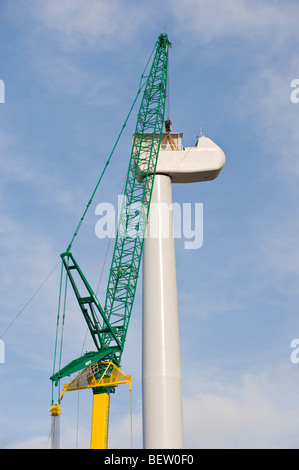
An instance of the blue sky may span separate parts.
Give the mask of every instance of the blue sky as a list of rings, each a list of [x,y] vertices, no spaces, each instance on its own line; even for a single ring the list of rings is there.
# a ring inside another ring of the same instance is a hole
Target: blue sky
[[[142,1],[63,0],[14,2],[1,0],[0,35],[0,79],[5,83],[5,103],[0,103],[0,281],[1,289],[0,334],[5,345],[5,364],[0,363],[0,448],[45,448],[50,430],[51,375],[53,362],[59,279],[59,266],[19,316],[20,311],[59,262],[59,255],[67,246],[124,121],[138,88],[140,76],[158,36],[165,28],[172,43],[169,67],[170,89],[170,114],[174,131],[183,132],[184,146],[194,146],[200,129],[223,149],[226,155],[226,165],[216,181],[199,184],[173,186],[173,199],[177,202],[203,203],[204,219],[203,246],[198,250],[184,250],[184,240],[176,240],[176,251],[184,404],[185,447],[190,448],[298,448],[299,386],[299,365],[290,361],[292,339],[299,338],[298,304],[299,258],[298,186],[299,170],[299,104],[291,101],[291,81],[299,77],[297,1],[202,0]],[[73,250],[92,285],[97,286],[104,265],[98,298],[103,299],[109,260],[104,264],[108,241],[95,237],[95,205],[103,201],[115,201],[121,190],[130,154],[131,136],[137,119],[134,114],[122,139]],[[141,387],[141,286],[140,282],[123,358],[123,371],[133,375],[133,407],[134,447],[142,447]],[[89,448],[92,395],[87,391],[67,394],[62,402],[61,445],[65,448]],[[111,398],[110,448],[129,447],[129,393],[125,386]],[[86,331],[83,321],[75,307],[66,316],[64,358],[79,357]]]

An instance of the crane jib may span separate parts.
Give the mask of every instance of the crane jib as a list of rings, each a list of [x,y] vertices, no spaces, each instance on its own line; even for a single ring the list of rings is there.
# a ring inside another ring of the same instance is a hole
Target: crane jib
[[[140,106],[134,135],[132,148],[120,217],[106,294],[105,309],[110,323],[114,325],[123,325],[120,338],[122,345],[124,345],[137,285],[144,239],[150,204],[164,121],[167,83],[168,51],[170,44],[166,35],[161,35],[158,40],[156,52]],[[128,233],[133,218],[138,231],[131,238]],[[145,141],[149,134],[152,138],[151,144]],[[108,335],[104,342],[110,343]],[[138,208],[132,214],[132,207]],[[122,316],[118,317],[121,311]]]
[[[52,375],[51,380],[57,380],[80,366],[85,367],[85,359],[95,362],[103,359],[112,360],[119,366],[125,343],[130,318],[134,302],[140,267],[145,233],[148,217],[164,122],[167,87],[168,54],[170,43],[166,34],[161,34],[157,40],[155,53],[144,90],[138,114],[127,175],[122,206],[120,213],[118,227],[109,274],[104,309],[100,304],[69,249],[61,255],[67,276],[73,289],[97,350],[97,353],[89,353],[74,361],[56,373]],[[81,283],[88,295],[80,294],[78,283]]]

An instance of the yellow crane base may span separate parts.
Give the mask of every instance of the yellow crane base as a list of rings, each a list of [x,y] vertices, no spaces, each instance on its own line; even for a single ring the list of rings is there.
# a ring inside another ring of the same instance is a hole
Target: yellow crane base
[[[100,393],[94,393],[93,396],[92,424],[91,427],[91,438],[90,449],[107,449],[108,439],[108,432],[109,412],[110,394],[105,392]]]
[[[130,392],[132,387],[131,379],[131,375],[126,375],[120,370],[118,366],[111,361],[90,365],[81,371],[71,382],[64,385],[59,401],[61,402],[65,392],[90,388],[93,388],[93,406],[92,413],[91,440],[90,449],[107,449],[108,439],[109,417],[110,394],[106,389],[127,383],[129,384]],[[51,409],[52,415],[60,415],[60,406],[54,405]],[[96,378],[99,368],[104,366],[104,370],[100,378]],[[131,442],[132,440],[132,424],[131,426]]]

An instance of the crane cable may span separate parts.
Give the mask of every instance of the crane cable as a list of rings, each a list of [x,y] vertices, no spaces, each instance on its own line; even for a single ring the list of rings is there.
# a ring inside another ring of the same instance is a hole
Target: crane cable
[[[0,340],[6,334],[9,329],[15,322],[23,312],[29,304],[37,294],[42,288],[54,272],[57,268],[59,265],[59,263],[57,263],[55,267],[54,267],[43,281],[29,299],[24,305],[15,317],[6,328],[2,334],[1,333]]]
[[[56,417],[56,415],[53,420],[50,432],[46,445],[46,449],[48,448],[49,442],[54,428]]]
[[[68,246],[67,251],[69,252],[71,248],[75,238],[77,235],[85,218],[87,212],[93,200],[95,194],[105,173],[113,155],[117,145],[124,130],[131,114],[138,98],[142,90],[145,86],[149,77],[144,75],[148,67],[148,65],[155,50],[158,43],[156,43],[148,60],[140,79],[139,88],[136,95],[131,107],[128,113],[124,123],[120,131],[115,143],[109,156],[98,181],[86,206],[85,210],[76,228],[70,243]]]
[[[133,421],[132,404],[132,387],[130,383],[130,426],[131,442],[131,449],[133,449]]]

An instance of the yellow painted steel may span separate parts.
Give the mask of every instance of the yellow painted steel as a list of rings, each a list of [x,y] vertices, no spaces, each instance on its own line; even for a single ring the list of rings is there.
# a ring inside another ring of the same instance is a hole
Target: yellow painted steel
[[[56,405],[52,405],[50,411],[51,411],[51,415],[49,415],[53,417],[53,420],[52,425],[49,437],[46,446],[46,448],[47,450],[50,440],[54,427],[56,418],[61,415],[61,409],[60,405],[54,404]]]
[[[109,393],[103,392],[105,393],[95,393],[93,396],[93,408],[92,417],[91,436],[91,440],[90,449],[107,449],[108,439],[109,406],[110,398]]]
[[[56,405],[56,404],[51,406],[51,416],[59,416],[61,413],[61,409],[60,405]]]
[[[111,361],[95,364],[87,367],[83,370],[70,382],[64,385],[60,398],[60,403],[65,392],[90,388],[94,390],[93,399],[92,421],[91,432],[91,440],[90,449],[107,449],[108,438],[110,393],[103,390],[109,388],[128,383],[130,391],[130,401],[132,386],[131,375],[127,375],[122,372],[118,366]],[[101,367],[103,367],[103,371],[100,378],[96,378]],[[131,444],[132,442],[132,418],[131,420]],[[97,393],[101,388],[103,392]],[[56,410],[53,406],[53,411]],[[60,413],[60,407],[58,407]]]
[[[60,400],[61,401],[66,390],[67,391],[71,391],[89,388],[93,389],[99,387],[111,387],[123,384],[128,383],[131,389],[131,375],[125,375],[112,361],[99,363],[99,366],[105,366],[104,371],[99,379],[95,379],[95,372],[94,367],[98,367],[93,365],[86,368],[79,373],[71,382],[64,385]]]

